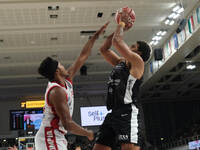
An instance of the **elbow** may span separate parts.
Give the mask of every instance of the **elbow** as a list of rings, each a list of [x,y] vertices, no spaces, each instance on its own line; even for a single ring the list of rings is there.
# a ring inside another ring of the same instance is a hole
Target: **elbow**
[[[72,123],[73,123],[72,119],[65,121],[62,123],[64,128],[66,129],[64,130],[71,131],[72,131]]]

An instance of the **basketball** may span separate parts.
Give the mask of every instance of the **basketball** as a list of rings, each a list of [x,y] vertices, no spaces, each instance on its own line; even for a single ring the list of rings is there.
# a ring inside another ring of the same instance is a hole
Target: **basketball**
[[[126,29],[130,29],[133,25],[135,21],[136,17],[135,16],[135,12],[133,11],[134,10],[128,7],[122,7],[124,8],[120,8],[119,11],[118,9],[115,15],[115,20],[118,25],[120,21],[123,21],[125,23],[125,27]]]

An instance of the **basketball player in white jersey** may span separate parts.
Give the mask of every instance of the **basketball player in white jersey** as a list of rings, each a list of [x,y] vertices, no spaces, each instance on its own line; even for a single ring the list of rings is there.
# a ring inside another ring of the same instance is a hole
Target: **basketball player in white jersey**
[[[108,113],[102,125],[101,126],[96,138],[96,143],[93,150],[109,150],[119,144],[120,144],[122,150],[139,150],[141,141],[140,136],[140,124],[138,118],[137,98],[139,90],[139,87],[142,81],[142,77],[144,72],[144,64],[149,58],[151,54],[151,48],[146,42],[142,41],[138,41],[129,47],[123,39],[123,31],[129,29],[125,27],[128,21],[128,18],[120,18],[124,20],[120,22],[116,29],[114,33],[109,36],[100,49],[101,53],[104,57],[107,62],[113,65],[113,69],[109,77],[107,93],[107,109],[113,111],[110,113]],[[112,44],[121,56],[121,57],[114,52],[115,51],[109,50]]]
[[[87,130],[83,128],[77,124],[72,120],[73,107],[74,103],[73,86],[72,81],[76,73],[84,63],[87,59],[91,52],[94,43],[100,34],[104,32],[108,24],[107,23],[97,31],[85,45],[82,50],[79,56],[75,61],[69,68],[65,69],[64,66],[57,61],[49,57],[42,61],[38,70],[41,75],[47,78],[49,81],[46,91],[45,98],[44,117],[39,130],[36,135],[35,140],[35,146],[36,150],[67,150],[67,142],[64,136],[68,131],[74,134],[88,137],[89,140],[93,140],[94,136],[93,132],[91,130]]]

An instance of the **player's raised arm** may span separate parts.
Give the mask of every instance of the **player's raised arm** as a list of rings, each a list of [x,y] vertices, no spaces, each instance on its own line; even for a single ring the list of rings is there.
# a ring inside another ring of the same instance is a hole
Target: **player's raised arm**
[[[69,74],[69,78],[72,80],[77,71],[78,71],[85,62],[90,54],[95,41],[96,41],[96,40],[99,36],[101,34],[104,32],[109,23],[108,21],[107,23],[102,26],[88,41],[84,46],[80,54],[73,64],[72,64],[67,70]]]
[[[114,33],[111,34],[111,36],[110,34],[100,48],[101,55],[104,57],[107,62],[114,66],[119,63],[120,59],[120,58],[114,51],[110,50],[112,43],[112,39],[114,35]]]

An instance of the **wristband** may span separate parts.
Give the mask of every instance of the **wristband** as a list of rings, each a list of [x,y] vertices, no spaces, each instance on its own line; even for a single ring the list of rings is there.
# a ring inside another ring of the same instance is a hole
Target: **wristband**
[[[125,23],[121,21],[120,20],[119,25],[121,25],[123,29],[125,27]]]

